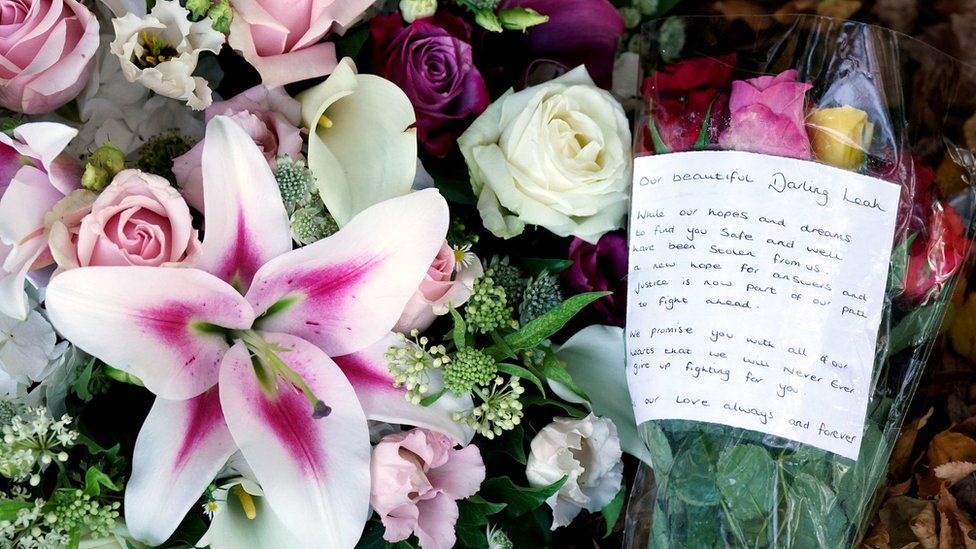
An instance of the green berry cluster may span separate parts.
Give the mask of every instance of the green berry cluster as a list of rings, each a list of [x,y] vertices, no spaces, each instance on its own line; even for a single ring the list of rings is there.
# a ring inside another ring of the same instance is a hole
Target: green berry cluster
[[[508,304],[506,290],[495,283],[493,270],[489,269],[484,275],[475,282],[471,295],[465,307],[465,315],[468,332],[487,334],[504,327],[512,326],[515,322],[512,317],[514,309]]]
[[[495,376],[497,369],[496,361],[487,354],[475,348],[468,347],[459,350],[445,367],[445,374],[444,379],[445,387],[456,394],[469,394],[475,386],[489,384]]]

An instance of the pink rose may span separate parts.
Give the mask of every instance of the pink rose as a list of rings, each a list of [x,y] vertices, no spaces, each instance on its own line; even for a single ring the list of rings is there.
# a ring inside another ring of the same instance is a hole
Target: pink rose
[[[194,260],[200,249],[197,232],[192,226],[190,210],[178,191],[164,178],[131,169],[121,171],[91,205],[90,212],[82,218],[78,226],[72,228],[72,219],[77,219],[77,212],[63,217],[64,231],[57,235],[52,231],[52,246],[56,246],[55,256],[61,258],[58,265],[62,269],[93,266],[168,266]]]
[[[729,128],[719,137],[719,144],[724,149],[750,152],[803,159],[811,159],[811,146],[805,126],[805,108],[806,92],[813,88],[810,83],[797,81],[797,70],[788,70],[776,76],[764,76],[743,81],[733,81],[729,103],[731,117]]]
[[[228,43],[244,57],[260,74],[265,85],[273,87],[330,74],[337,64],[334,44],[319,42],[331,30],[343,30],[355,23],[364,11],[373,4],[373,0],[234,0],[234,13]]]
[[[275,157],[287,155],[296,160],[303,159],[301,152],[303,141],[299,127],[301,123],[301,105],[281,88],[268,88],[260,84],[228,100],[214,103],[205,110],[205,119],[209,122],[214,116],[225,115],[236,121],[255,142],[273,169]],[[201,168],[203,145],[202,140],[190,150],[174,160],[173,172],[189,205],[203,212],[203,194]]]
[[[415,533],[424,549],[446,549],[454,546],[456,540],[454,527],[459,515],[456,501],[476,494],[487,473],[479,450],[474,444],[455,450],[455,441],[445,435],[420,428],[385,436],[373,450],[371,464],[372,481],[370,503],[380,517],[385,528],[384,539],[390,542],[402,541]]]
[[[24,287],[29,270],[47,266],[52,261],[44,234],[45,215],[62,199],[80,186],[81,170],[71,159],[60,154],[78,131],[61,124],[44,122],[23,124],[14,129],[11,135],[0,131],[0,313],[17,318],[26,318],[28,313],[24,296]]]
[[[483,275],[483,268],[477,257],[471,257],[469,265],[459,267],[454,250],[445,240],[420,286],[405,308],[393,331],[407,333],[415,329],[422,331],[429,327],[437,317],[448,313],[452,304],[455,308],[465,303],[471,294],[475,280]]]
[[[94,15],[76,0],[0,0],[0,105],[11,110],[28,114],[37,114],[51,112],[74,98],[86,84],[93,68],[94,55],[99,43],[99,26]]]

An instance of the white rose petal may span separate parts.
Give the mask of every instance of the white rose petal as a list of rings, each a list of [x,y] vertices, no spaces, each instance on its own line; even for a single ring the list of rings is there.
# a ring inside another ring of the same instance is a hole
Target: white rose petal
[[[478,205],[485,227],[497,236],[507,239],[520,234],[528,224],[541,226],[560,236],[575,236],[594,243],[604,233],[622,227],[628,205],[632,163],[630,129],[623,109],[611,94],[595,86],[584,67],[579,67],[557,79],[516,93],[508,92],[488,108],[458,140],[470,171],[473,189],[479,198]]]
[[[584,509],[591,512],[599,511],[609,504],[620,489],[623,473],[622,453],[616,427],[612,421],[591,414],[582,419],[557,418],[537,434],[530,444],[531,452],[527,460],[526,475],[532,487],[541,487],[555,483],[565,476],[567,480],[557,493],[548,498],[547,502],[553,510],[554,519],[552,529],[567,525]]]

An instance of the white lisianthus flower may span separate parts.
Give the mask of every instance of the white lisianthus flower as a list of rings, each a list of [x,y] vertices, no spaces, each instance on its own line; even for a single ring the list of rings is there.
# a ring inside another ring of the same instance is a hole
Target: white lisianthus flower
[[[510,91],[490,106],[458,140],[470,171],[473,189],[478,197],[478,205],[485,227],[498,237],[509,238],[522,233],[526,224],[541,226],[560,236],[575,236],[593,243],[605,233],[623,226],[628,204],[632,162],[630,129],[623,109],[611,94],[597,87],[582,66],[554,80],[514,93]]]
[[[209,17],[197,22],[188,21],[189,12],[175,0],[158,0],[151,12],[143,18],[131,13],[113,20],[115,39],[111,45],[111,52],[119,58],[125,78],[131,82],[138,82],[161,95],[183,101],[194,110],[205,109],[212,101],[212,93],[205,78],[191,76],[197,67],[200,53],[206,50],[217,54],[226,37],[212,28]]]
[[[411,23],[415,20],[433,16],[436,13],[438,6],[437,0],[400,0],[399,7],[401,15],[405,22]]]
[[[620,489],[623,475],[622,453],[616,427],[611,420],[591,414],[582,419],[557,418],[537,434],[530,444],[531,452],[527,461],[526,474],[531,487],[541,487],[551,485],[566,476],[567,480],[556,494],[547,499],[547,503],[553,510],[554,519],[552,529],[568,525],[584,509],[591,512],[602,510],[615,496]]]

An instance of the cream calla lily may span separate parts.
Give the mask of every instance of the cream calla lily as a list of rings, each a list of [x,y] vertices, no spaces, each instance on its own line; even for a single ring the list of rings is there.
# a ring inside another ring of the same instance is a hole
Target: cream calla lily
[[[295,548],[314,547],[314,540],[301,541],[295,537],[281,521],[267,503],[265,493],[257,483],[247,478],[239,477],[229,479],[214,492],[216,507],[208,530],[198,542],[196,547],[209,547],[213,549],[259,549],[263,547],[284,547]]]
[[[303,123],[312,130],[309,140],[308,165],[316,178],[322,200],[339,225],[344,225],[356,214],[372,205],[410,192],[416,170],[417,146],[414,109],[406,95],[392,82],[374,75],[359,75],[353,61],[345,57],[325,82],[300,94],[297,98],[302,105]]]

